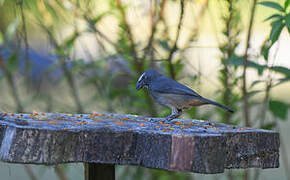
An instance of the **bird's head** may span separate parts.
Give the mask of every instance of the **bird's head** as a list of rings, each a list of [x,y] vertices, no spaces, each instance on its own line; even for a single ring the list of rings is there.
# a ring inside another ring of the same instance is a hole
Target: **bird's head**
[[[160,74],[154,70],[150,69],[142,73],[138,80],[136,84],[136,90],[139,90],[144,87],[148,87],[148,86],[151,82],[153,79],[158,78],[156,77]]]

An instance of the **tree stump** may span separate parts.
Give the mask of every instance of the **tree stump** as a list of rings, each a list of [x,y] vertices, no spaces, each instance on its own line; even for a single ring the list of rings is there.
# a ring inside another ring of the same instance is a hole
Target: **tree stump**
[[[0,120],[0,160],[9,163],[22,163],[52,165],[81,162],[86,163],[86,179],[101,179],[106,176],[114,180],[114,165],[133,165],[173,171],[182,171],[207,174],[223,173],[224,169],[241,168],[279,168],[279,133],[274,131],[241,127],[200,120],[174,120],[169,123],[161,123],[158,118],[151,118],[154,122],[150,121],[147,117],[132,115],[106,114],[95,113],[87,114],[73,114],[39,113],[28,114],[2,113]]]

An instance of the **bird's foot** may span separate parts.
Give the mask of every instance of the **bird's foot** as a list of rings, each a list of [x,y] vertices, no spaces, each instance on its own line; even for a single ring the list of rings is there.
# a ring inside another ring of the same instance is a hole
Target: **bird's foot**
[[[159,121],[159,119],[155,118],[148,118],[149,123],[150,122],[153,122],[154,123]]]
[[[159,122],[168,123],[173,121],[171,120],[173,120],[178,117],[179,117],[179,114],[173,114],[169,116],[164,118],[149,118],[148,121],[150,122],[157,123],[155,122]]]
[[[165,119],[164,117],[164,121],[169,122],[173,120],[175,118],[170,117],[166,117]]]
[[[171,121],[176,118],[180,116],[178,114],[174,114],[172,115],[171,115],[165,118],[165,120],[169,122],[170,121]]]
[[[155,123],[159,123],[160,122],[165,123],[169,121],[165,118],[149,118],[149,122]]]
[[[181,115],[182,111],[182,109],[172,108],[172,112],[171,115],[170,115],[164,119],[168,122],[172,122],[172,120],[177,118]]]
[[[173,119],[163,118],[149,118],[148,121],[154,123],[158,123],[162,122],[163,123],[167,123],[171,121]]]

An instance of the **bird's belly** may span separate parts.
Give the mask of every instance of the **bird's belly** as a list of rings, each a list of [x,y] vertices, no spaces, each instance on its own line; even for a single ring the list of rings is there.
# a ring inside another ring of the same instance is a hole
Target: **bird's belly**
[[[158,93],[154,93],[154,94],[153,98],[160,104],[170,107],[174,107],[178,109],[185,109],[189,108],[193,106],[199,106],[207,103],[204,102],[198,99],[198,97],[191,96],[187,95],[171,94]]]

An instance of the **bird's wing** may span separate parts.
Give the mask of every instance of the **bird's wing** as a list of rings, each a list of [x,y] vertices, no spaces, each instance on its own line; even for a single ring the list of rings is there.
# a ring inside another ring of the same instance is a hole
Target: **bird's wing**
[[[152,82],[152,84],[151,89],[156,92],[163,93],[172,94],[189,95],[193,96],[200,97],[200,95],[191,89],[186,86],[181,84],[176,81],[169,78],[165,76],[163,76]]]

